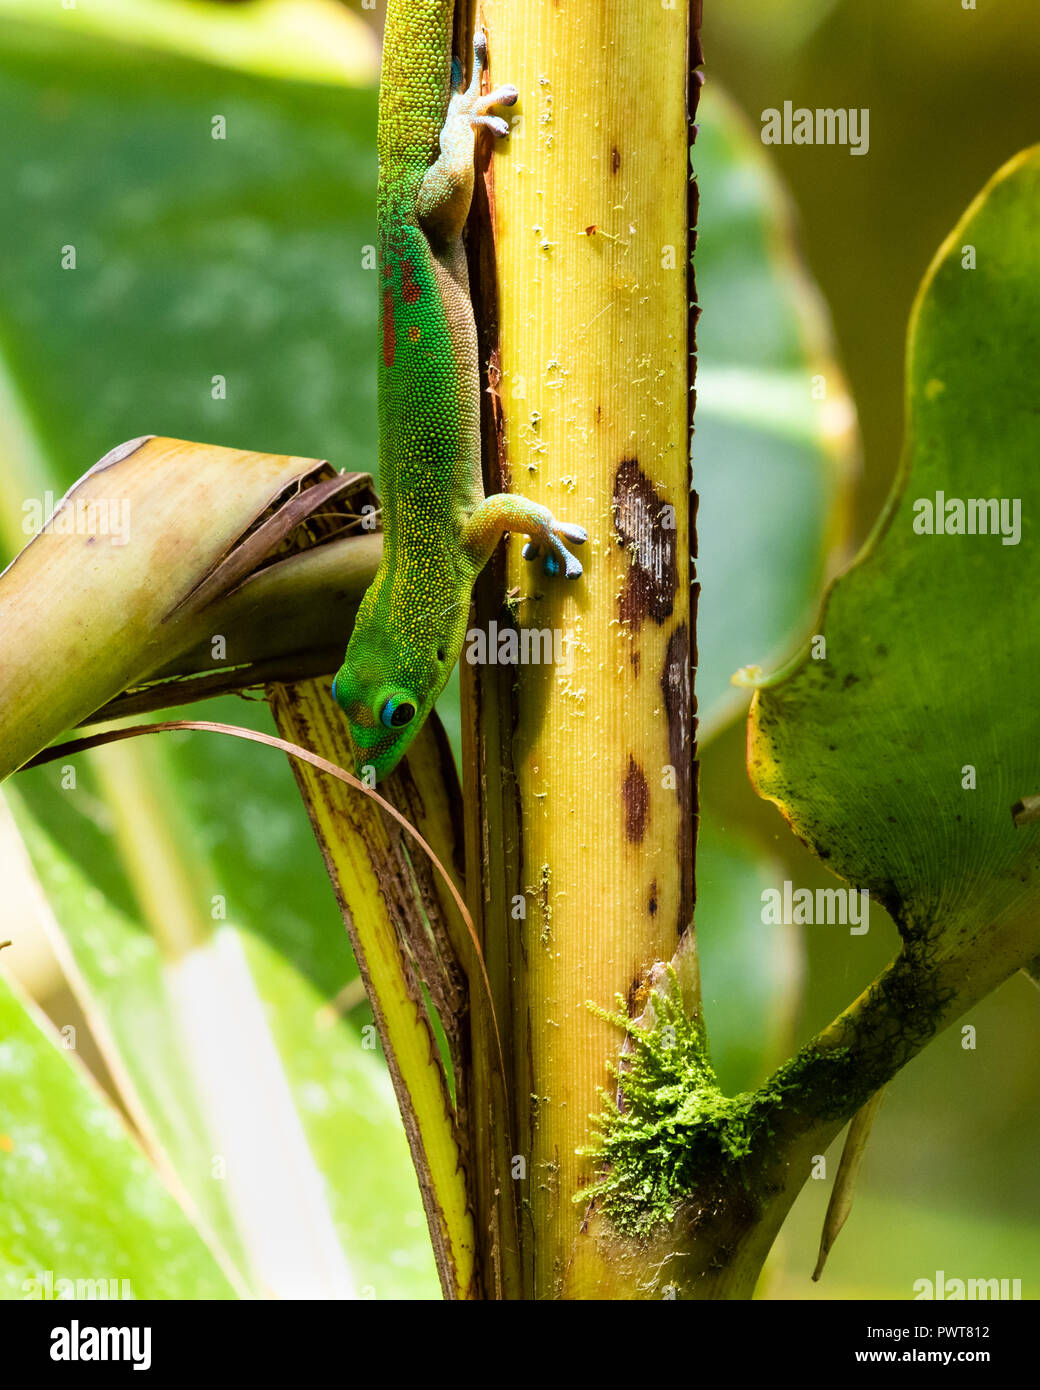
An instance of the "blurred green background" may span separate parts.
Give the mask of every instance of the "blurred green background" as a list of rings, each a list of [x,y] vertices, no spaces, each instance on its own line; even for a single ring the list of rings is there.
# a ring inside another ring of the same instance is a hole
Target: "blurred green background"
[[[68,484],[115,443],[145,432],[331,459],[338,468],[375,468],[375,291],[361,252],[374,241],[375,80],[380,16],[323,0],[261,0],[231,6],[178,0],[114,0],[65,12],[50,0],[0,0],[0,186],[6,193],[0,232],[0,500],[7,554],[18,548],[22,500]],[[703,759],[699,914],[709,1026],[723,1082],[746,1087],[853,998],[893,954],[897,934],[877,907],[866,938],[823,926],[781,933],[759,922],[758,887],[791,878],[798,887],[834,884],[746,782],[740,700],[725,682],[735,665],[768,661],[810,623],[823,572],[834,570],[842,469],[818,437],[784,450],[760,421],[749,435],[709,387],[713,367],[747,368],[746,353],[762,341],[766,304],[790,316],[792,340],[754,366],[778,378],[831,351],[825,315],[803,286],[783,287],[788,231],[763,168],[767,159],[794,196],[800,249],[832,317],[837,354],[857,408],[864,449],[848,528],[854,541],[866,535],[886,494],[901,449],[903,342],[913,292],[938,245],[989,175],[1040,132],[1040,34],[1025,3],[907,0],[883,14],[870,0],[706,0],[704,143],[693,152],[701,183],[702,421],[693,453],[704,557],[700,705],[711,717]],[[963,1052],[956,1029],[941,1037],[891,1085],[865,1162],[857,1205],[819,1286],[809,1282],[830,1182],[808,1183],[765,1271],[762,1294],[788,1298],[911,1297],[916,1278],[1021,1277],[1027,1298],[1040,1292],[1040,1195],[1037,1190],[1040,995],[1019,976],[973,1013],[977,1050]],[[357,1047],[370,1012],[350,988],[357,972],[291,776],[282,761],[226,741],[182,740],[147,755],[153,784],[171,790],[184,856],[205,893],[225,893],[241,930],[274,948],[315,1000],[347,999],[340,1045]],[[355,1174],[347,1233],[381,1204],[388,1224],[354,1240],[357,1277],[382,1296],[436,1296],[418,1201],[390,1103],[377,1118],[395,1152],[394,1182],[375,1187],[383,1158]],[[30,808],[111,902],[133,917],[137,897],[118,855],[102,786],[73,801],[57,791],[57,771],[44,768],[17,779]],[[789,98],[797,105],[871,108],[870,154],[854,159],[844,148],[756,148],[760,112]],[[11,962],[63,1024],[76,1006],[44,958]],[[204,717],[269,727],[264,707],[232,698],[204,706]],[[333,1130],[321,1159],[335,1186],[352,1187]],[[60,248],[77,246],[76,275],[60,270]],[[717,100],[713,86],[726,88],[750,125]],[[730,225],[752,229],[734,259]],[[215,114],[226,117],[227,140],[210,138]],[[212,398],[213,375],[226,377],[227,399]],[[308,1084],[333,1094],[320,1065]]]
[[[864,455],[852,517],[855,540],[866,536],[886,496],[902,448],[904,335],[914,291],[938,246],[990,176],[1016,152],[1040,139],[1040,27],[1030,0],[978,0],[977,10],[965,11],[958,0],[905,0],[884,7],[867,0],[805,0],[795,7],[780,0],[705,0],[704,37],[707,79],[724,84],[757,129],[764,109],[783,106],[870,108],[870,153],[856,158],[840,147],[769,146],[768,155],[795,198],[803,256],[830,309],[839,353],[858,412]],[[763,1290],[780,1297],[912,1297],[913,1282],[935,1272],[1021,1277],[1024,1298],[1040,1294],[1040,1121],[1036,1099],[1040,1092],[1040,993],[1020,974],[964,1020],[977,1028],[977,1050],[963,1052],[956,1027],[939,1038],[890,1085],[863,1167],[856,1205],[818,1286],[808,1282],[827,1196],[823,1183],[809,1182],[781,1236]],[[893,951],[897,936],[879,908],[872,907],[870,934],[860,939],[826,927],[807,928],[808,980],[798,1035],[805,1038],[864,987]],[[701,793],[729,824],[742,824],[773,843],[797,886],[833,883],[792,838],[773,807],[757,802],[738,773],[744,731],[734,726],[705,757]]]

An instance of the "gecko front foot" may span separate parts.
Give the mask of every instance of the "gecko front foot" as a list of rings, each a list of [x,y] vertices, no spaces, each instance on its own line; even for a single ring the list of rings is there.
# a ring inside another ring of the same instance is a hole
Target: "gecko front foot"
[[[583,574],[582,565],[563,543],[582,544],[588,539],[585,529],[577,525],[557,521],[549,509],[543,505],[513,494],[497,494],[485,499],[471,516],[463,529],[462,548],[478,572],[486,562],[499,538],[507,531],[523,533],[530,538],[521,551],[525,559],[535,560],[544,554],[543,569],[547,575],[554,576],[562,572],[566,578],[576,580]]]
[[[583,544],[588,537],[585,529],[574,524],[558,522],[550,513],[543,528],[539,531],[537,539],[530,540],[523,546],[522,555],[525,560],[537,561],[544,551],[543,568],[546,575],[553,577],[559,574],[562,566],[564,578],[573,580],[581,577],[583,570],[581,563],[561,542],[566,540],[573,544]]]

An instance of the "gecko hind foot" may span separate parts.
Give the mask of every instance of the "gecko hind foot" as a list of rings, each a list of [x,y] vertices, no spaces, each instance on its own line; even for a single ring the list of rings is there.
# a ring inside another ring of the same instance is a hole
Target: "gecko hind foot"
[[[495,136],[502,137],[509,133],[509,124],[504,118],[488,114],[493,106],[512,106],[517,102],[519,95],[517,88],[511,84],[504,84],[487,93],[480,93],[481,78],[487,64],[487,40],[483,31],[478,30],[474,36],[473,47],[474,56],[471,80],[468,88],[462,89],[461,66],[457,60],[453,60],[453,74],[455,78],[456,94],[454,99],[462,108],[472,128],[488,128]]]

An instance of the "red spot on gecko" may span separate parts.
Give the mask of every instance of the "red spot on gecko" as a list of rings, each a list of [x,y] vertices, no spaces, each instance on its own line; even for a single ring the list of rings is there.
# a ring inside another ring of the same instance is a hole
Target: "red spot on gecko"
[[[414,325],[409,327],[408,332],[409,341],[414,344],[418,342],[421,335],[421,329],[417,326]]]
[[[411,259],[403,259],[401,263],[402,287],[402,299],[407,304],[414,304],[421,298],[421,287],[414,278],[414,267]]]
[[[394,303],[392,290],[388,289],[384,291],[383,304],[383,357],[386,367],[392,367],[395,358],[396,338],[394,316]]]

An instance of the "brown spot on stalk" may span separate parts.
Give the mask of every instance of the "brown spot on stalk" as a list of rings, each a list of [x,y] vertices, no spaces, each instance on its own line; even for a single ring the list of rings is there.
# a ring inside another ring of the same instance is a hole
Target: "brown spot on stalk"
[[[645,835],[649,811],[649,789],[647,780],[642,770],[630,753],[628,769],[623,785],[622,792],[625,809],[625,829],[628,840],[633,843],[640,843]]]
[[[1030,795],[1022,798],[1012,806],[1011,811],[1013,822],[1016,827],[1040,819],[1040,796]]]
[[[648,616],[660,625],[671,615],[678,586],[675,513],[660,499],[654,486],[642,471],[636,458],[622,461],[615,476],[613,506],[615,530],[619,545],[629,552],[631,562],[618,601],[619,619],[636,631]],[[662,524],[666,517],[671,520],[670,526]]]

